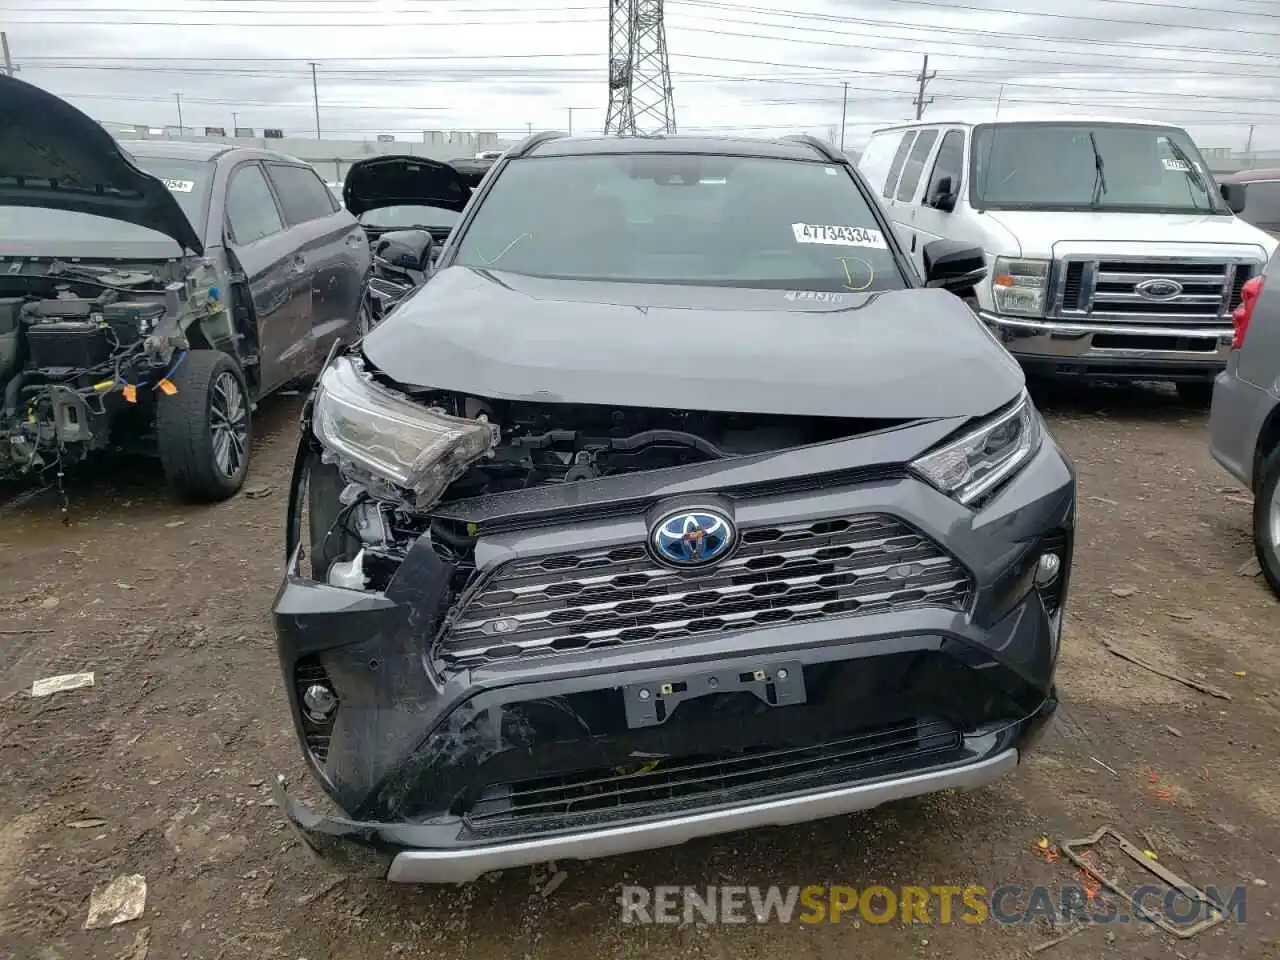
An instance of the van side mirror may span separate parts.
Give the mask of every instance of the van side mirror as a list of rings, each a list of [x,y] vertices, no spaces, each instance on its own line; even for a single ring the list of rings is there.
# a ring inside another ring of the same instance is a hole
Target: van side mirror
[[[926,200],[926,205],[944,212],[952,212],[955,207],[957,198],[952,177],[948,176],[943,176],[933,185]]]
[[[982,248],[966,244],[961,241],[937,240],[926,244],[922,250],[925,272],[926,286],[945,289],[957,294],[965,294],[982,281],[987,271],[985,254]]]
[[[1245,184],[1232,183],[1220,184],[1220,192],[1229,209],[1235,214],[1242,213],[1246,208],[1246,199],[1247,189]]]

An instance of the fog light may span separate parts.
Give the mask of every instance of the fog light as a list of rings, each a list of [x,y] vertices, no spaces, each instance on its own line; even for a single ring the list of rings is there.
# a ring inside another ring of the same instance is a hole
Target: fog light
[[[1038,562],[1035,575],[1035,581],[1037,586],[1042,588],[1051,584],[1058,575],[1061,567],[1061,558],[1055,553],[1046,553],[1041,555]]]
[[[321,684],[313,684],[306,689],[303,696],[303,703],[311,720],[318,723],[327,721],[337,706],[337,697],[328,687]]]

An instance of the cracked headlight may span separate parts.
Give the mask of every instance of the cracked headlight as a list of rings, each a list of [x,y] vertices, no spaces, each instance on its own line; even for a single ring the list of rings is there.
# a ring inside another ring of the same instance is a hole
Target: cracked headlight
[[[935,487],[966,505],[975,503],[1011,477],[1032,458],[1039,448],[1043,435],[1042,420],[1025,390],[1015,403],[972,430],[912,462],[912,469]]]
[[[342,355],[321,374],[313,406],[312,430],[326,450],[379,478],[412,492],[421,500],[433,500],[474,461],[484,456],[493,447],[495,427],[484,421],[463,419],[425,408],[396,393],[373,383],[357,359]]]
[[[998,313],[1019,316],[1038,317],[1044,315],[1049,269],[1049,261],[1041,260],[998,257],[994,261],[992,279],[993,302]]]

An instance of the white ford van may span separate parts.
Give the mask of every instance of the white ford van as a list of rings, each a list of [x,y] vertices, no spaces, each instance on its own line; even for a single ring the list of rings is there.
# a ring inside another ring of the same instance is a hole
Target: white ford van
[[[1240,186],[1218,187],[1190,136],[1183,129],[1155,122],[1001,112],[995,117],[906,123],[878,130],[857,164],[872,188],[880,192],[905,248],[919,261],[925,244],[939,237],[979,245],[988,253],[989,274],[975,292],[974,310],[1029,371],[1106,379],[1172,381],[1189,401],[1208,402],[1214,376],[1225,367],[1232,339],[1231,315],[1246,280],[1262,271],[1278,240],[1234,217],[1246,200]]]

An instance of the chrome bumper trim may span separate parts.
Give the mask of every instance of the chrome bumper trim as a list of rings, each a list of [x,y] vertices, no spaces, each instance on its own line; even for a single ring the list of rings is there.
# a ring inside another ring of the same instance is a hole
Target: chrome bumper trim
[[[1111,360],[1115,359],[1197,362],[1210,366],[1224,366],[1230,351],[1232,330],[1219,326],[1172,326],[1068,323],[1060,321],[1000,316],[986,311],[978,311],[978,315],[1014,356]],[[1093,338],[1100,335],[1146,337],[1196,338],[1215,342],[1214,350],[1198,351],[1172,350],[1154,348],[1118,348],[1094,346]]]

